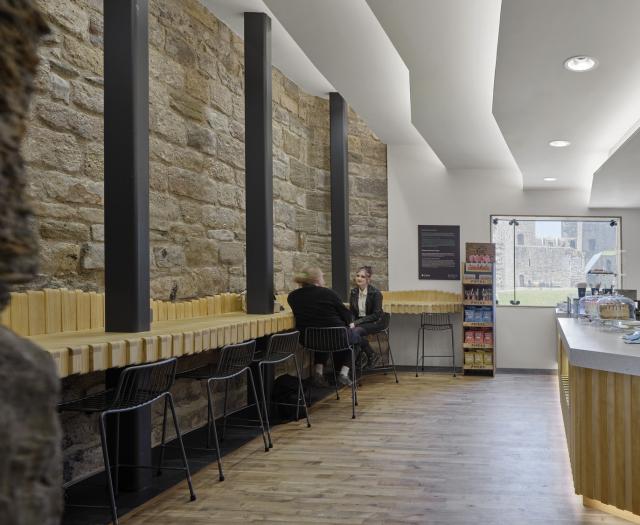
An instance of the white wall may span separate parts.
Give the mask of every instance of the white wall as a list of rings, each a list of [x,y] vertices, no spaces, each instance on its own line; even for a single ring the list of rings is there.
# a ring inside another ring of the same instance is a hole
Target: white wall
[[[522,190],[520,175],[516,173],[485,170],[462,170],[448,173],[429,148],[422,147],[389,145],[388,149],[389,241],[389,290],[434,289],[461,292],[461,281],[430,281],[418,279],[417,224],[460,225],[462,257],[466,241],[490,242],[490,215],[515,215],[622,216],[622,260],[624,288],[640,289],[640,210],[608,209],[588,209],[589,193],[575,190]],[[502,368],[555,368],[555,359],[553,355],[554,327],[552,309],[499,307],[497,317],[497,367]],[[412,361],[399,364],[415,364],[415,335]],[[396,349],[406,344],[398,339]]]

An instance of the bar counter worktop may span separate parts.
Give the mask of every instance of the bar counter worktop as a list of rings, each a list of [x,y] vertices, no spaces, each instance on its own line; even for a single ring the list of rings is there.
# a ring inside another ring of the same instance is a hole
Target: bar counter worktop
[[[576,366],[604,371],[640,376],[640,345],[627,344],[623,342],[621,336],[624,332],[616,331],[606,331],[600,326],[574,318],[560,318],[556,320],[560,327],[560,333],[567,350],[569,363]]]
[[[558,371],[561,405],[576,495],[582,495],[584,505],[612,513],[635,523],[640,523],[640,345],[625,344],[621,338],[622,331],[606,331],[598,325],[572,318],[558,318],[557,323]]]

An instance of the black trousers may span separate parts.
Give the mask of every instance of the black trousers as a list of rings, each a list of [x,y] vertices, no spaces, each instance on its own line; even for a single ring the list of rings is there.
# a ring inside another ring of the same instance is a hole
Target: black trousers
[[[332,353],[335,369],[338,370],[343,366],[351,367],[351,352],[347,350],[343,351]],[[368,342],[366,339],[362,339],[356,328],[349,328],[348,331],[349,343],[353,345],[361,345],[365,342],[368,347]],[[314,361],[315,364],[320,364],[325,365],[329,359],[329,353],[325,352],[315,352]]]

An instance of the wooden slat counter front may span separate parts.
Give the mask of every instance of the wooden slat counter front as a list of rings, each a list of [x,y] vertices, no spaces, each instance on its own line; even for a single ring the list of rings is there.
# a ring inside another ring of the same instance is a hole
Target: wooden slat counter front
[[[557,319],[558,333],[558,367],[561,403],[573,475],[575,492],[583,496],[584,504],[610,512],[640,524],[640,345],[624,345],[619,332],[607,332],[571,318]]]
[[[80,374],[133,364],[146,363],[173,356],[178,357],[279,332],[293,328],[294,320],[291,312],[284,312],[268,315],[251,315],[241,312],[234,312],[225,314],[181,320],[155,322],[149,332],[129,333],[107,333],[102,329],[34,336],[28,338],[52,354],[61,378],[74,374]]]

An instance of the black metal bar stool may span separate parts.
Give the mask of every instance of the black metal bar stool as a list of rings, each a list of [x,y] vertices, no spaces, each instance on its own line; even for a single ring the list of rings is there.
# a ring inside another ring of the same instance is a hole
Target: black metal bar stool
[[[355,363],[355,358],[356,354],[355,347],[349,341],[348,333],[346,327],[327,327],[319,328],[311,327],[305,329],[304,340],[304,348],[313,354],[317,352],[328,353],[331,360],[331,367],[333,371],[335,386],[336,398],[340,400],[337,379],[335,370],[333,354],[342,351],[349,351],[351,354],[351,368],[353,375],[351,387],[352,393],[352,419],[356,418],[355,406],[358,404],[357,397],[357,371]]]
[[[118,492],[119,467],[134,468],[149,468],[185,471],[192,502],[196,499],[173,401],[170,389],[174,383],[177,363],[176,357],[154,363],[125,368],[120,376],[116,388],[107,390],[76,400],[63,403],[58,406],[60,411],[72,411],[99,414],[100,435],[113,523],[117,525],[118,521],[115,496]],[[138,465],[119,465],[119,436],[120,414],[142,408],[164,397],[163,443],[166,425],[167,406],[170,407],[184,467],[162,467],[162,457],[158,466]],[[115,414],[116,433],[115,440],[115,465],[110,464],[106,430],[106,417]]]
[[[269,450],[266,434],[260,407],[260,400],[258,396],[252,371],[250,366],[254,358],[256,342],[253,340],[242,343],[224,346],[221,350],[219,359],[217,363],[211,363],[203,367],[178,373],[176,377],[180,379],[191,379],[201,381],[206,381],[207,395],[207,448],[210,448],[211,428],[213,428],[219,473],[219,480],[224,482],[224,475],[222,467],[220,448],[214,413],[214,384],[219,381],[225,381],[224,422],[226,426],[226,402],[229,380],[241,375],[246,372],[250,383],[261,428],[265,451]],[[249,404],[233,412],[247,408],[253,404]],[[164,448],[164,438],[162,445]]]
[[[262,398],[264,403],[264,417],[266,424],[269,447],[273,447],[270,432],[270,424],[268,414],[268,405],[266,401],[264,382],[264,365],[273,365],[284,362],[290,359],[294,360],[298,381],[298,388],[297,401],[295,405],[289,403],[277,402],[271,402],[276,405],[296,406],[296,422],[299,418],[299,411],[301,404],[304,408],[307,421],[307,427],[311,427],[301,376],[301,372],[295,352],[299,344],[299,331],[285,333],[272,335],[268,341],[267,348],[263,356],[255,357],[258,364],[262,394]]]
[[[425,358],[437,358],[442,357],[451,358],[452,362],[452,372],[454,377],[456,376],[455,365],[455,351],[453,329],[449,314],[443,313],[422,313],[418,333],[418,338],[416,358],[416,377],[418,377],[419,365],[424,373],[424,362]],[[451,355],[425,355],[425,331],[430,332],[447,331],[448,329],[451,333]],[[422,335],[422,352],[420,352],[421,333]]]
[[[390,343],[389,332],[390,318],[390,314],[385,312],[382,318],[382,329],[369,336],[368,335],[370,343],[375,336],[377,350],[380,360],[381,365],[370,369],[369,372],[377,372],[381,371],[386,372],[392,369],[394,374],[396,383],[399,383],[394,360]],[[386,363],[383,355],[381,338],[386,341],[388,352]],[[363,375],[361,371],[361,376]]]

